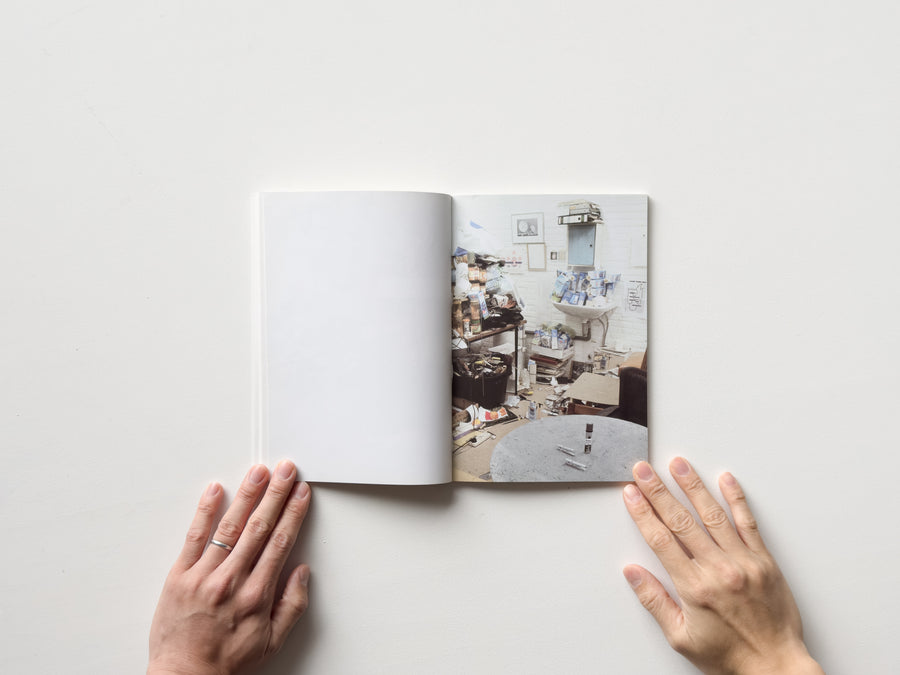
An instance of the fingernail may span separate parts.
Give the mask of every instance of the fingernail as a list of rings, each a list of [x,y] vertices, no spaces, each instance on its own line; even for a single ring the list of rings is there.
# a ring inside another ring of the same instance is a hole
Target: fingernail
[[[300,583],[304,586],[308,585],[309,578],[310,572],[309,568],[305,566],[301,567],[298,575]]]
[[[276,473],[279,478],[286,480],[292,478],[294,473],[294,467],[293,463],[288,460],[284,460],[278,464],[276,468]]]
[[[310,487],[305,481],[301,481],[299,485],[295,492],[296,498],[301,500],[307,497],[310,493]]]
[[[639,490],[633,485],[630,484],[625,487],[624,492],[625,496],[627,500],[633,503],[639,502],[641,498],[641,494]]]
[[[261,465],[257,465],[252,468],[248,476],[251,483],[256,484],[261,484],[265,479],[267,474],[267,470],[265,466]]]
[[[213,497],[217,495],[220,489],[220,485],[216,482],[211,482],[206,489],[205,494],[206,497]]]
[[[636,588],[641,585],[642,581],[642,575],[640,571],[636,569],[632,568],[627,568],[623,571],[626,579],[628,581],[632,588]]]
[[[671,466],[673,473],[679,476],[686,476],[690,471],[690,467],[684,459],[680,457],[677,457],[672,461]]]
[[[729,472],[725,472],[722,476],[723,483],[730,486],[734,486],[737,482],[734,476]]]
[[[651,467],[648,463],[641,461],[635,467],[635,472],[638,478],[642,480],[650,480],[653,476],[653,471]]]

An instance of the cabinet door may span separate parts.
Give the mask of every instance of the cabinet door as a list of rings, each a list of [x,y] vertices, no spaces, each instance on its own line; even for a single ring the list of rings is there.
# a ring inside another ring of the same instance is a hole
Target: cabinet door
[[[568,227],[568,264],[574,266],[594,266],[594,256],[596,233],[596,224],[570,224]]]

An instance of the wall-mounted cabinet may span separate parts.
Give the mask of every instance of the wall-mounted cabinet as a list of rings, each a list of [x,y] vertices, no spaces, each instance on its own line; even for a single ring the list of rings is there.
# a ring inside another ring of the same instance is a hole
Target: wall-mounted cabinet
[[[592,223],[586,224],[568,224],[568,264],[572,266],[581,266],[594,267],[595,261],[596,224]]]

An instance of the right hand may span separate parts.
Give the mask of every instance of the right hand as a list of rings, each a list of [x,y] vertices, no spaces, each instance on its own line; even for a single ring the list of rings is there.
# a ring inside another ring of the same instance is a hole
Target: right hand
[[[720,476],[719,485],[734,517],[734,526],[688,462],[679,456],[670,463],[670,472],[702,519],[703,528],[666,487],[647,462],[638,462],[632,470],[637,486],[627,485],[624,492],[625,505],[643,536],[670,575],[681,602],[680,607],[651,573],[639,565],[628,565],[623,572],[642,604],[655,618],[672,647],[706,673],[718,675],[733,674],[749,675],[783,673],[825,675],[816,662],[811,658],[804,644],[800,614],[787,583],[765,546],[739,484],[729,472]]]

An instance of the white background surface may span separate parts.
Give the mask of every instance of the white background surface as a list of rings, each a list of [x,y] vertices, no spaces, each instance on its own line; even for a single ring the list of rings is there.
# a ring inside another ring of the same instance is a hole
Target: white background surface
[[[830,673],[890,672],[898,628],[897,447],[896,189],[899,182],[897,5],[889,2],[573,2],[123,3],[6,2],[0,24],[0,216],[2,528],[0,671],[12,673],[121,673],[142,671],[155,599],[203,487],[214,477],[233,489],[251,458],[250,235],[258,191],[282,189],[397,189],[468,193],[637,192],[650,194],[651,453],[658,465],[683,452],[712,480],[725,467],[740,477],[801,604],[811,649]],[[629,560],[657,566],[625,513],[618,488],[397,488],[317,486],[301,555],[313,567],[312,608],[269,673],[692,673],[668,646],[619,573]]]

